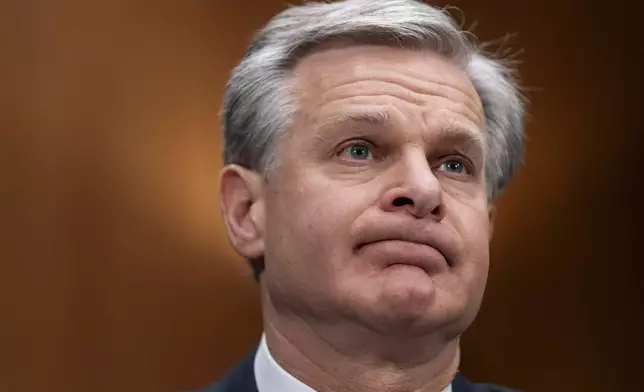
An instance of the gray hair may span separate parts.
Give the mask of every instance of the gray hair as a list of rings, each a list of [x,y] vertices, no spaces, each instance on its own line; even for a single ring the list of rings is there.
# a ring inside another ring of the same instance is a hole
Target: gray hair
[[[225,164],[235,163],[264,174],[268,172],[276,160],[275,146],[278,135],[290,125],[297,107],[288,90],[291,85],[291,72],[298,60],[325,44],[339,41],[357,44],[371,44],[431,50],[451,59],[467,73],[481,100],[484,112],[488,154],[485,166],[487,193],[489,201],[496,199],[511,178],[521,159],[523,148],[523,101],[514,72],[502,59],[495,59],[483,53],[482,47],[472,42],[470,33],[461,30],[445,10],[436,8],[415,0],[346,0],[332,3],[310,3],[291,7],[276,16],[256,34],[242,60],[233,70],[224,94],[222,120]]]

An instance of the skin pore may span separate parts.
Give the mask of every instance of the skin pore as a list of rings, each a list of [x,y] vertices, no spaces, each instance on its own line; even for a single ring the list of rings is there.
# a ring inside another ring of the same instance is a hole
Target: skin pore
[[[487,200],[484,167],[487,152],[482,105],[466,73],[449,60],[430,51],[359,45],[321,50],[301,59],[293,71],[294,91],[299,107],[294,123],[277,142],[278,162],[267,178],[234,164],[225,167],[221,177],[221,204],[231,244],[246,259],[264,257],[265,269],[260,279],[264,328],[271,355],[290,373],[318,391],[441,391],[452,379],[459,366],[459,336],[471,323],[477,314],[486,284],[493,211]]]

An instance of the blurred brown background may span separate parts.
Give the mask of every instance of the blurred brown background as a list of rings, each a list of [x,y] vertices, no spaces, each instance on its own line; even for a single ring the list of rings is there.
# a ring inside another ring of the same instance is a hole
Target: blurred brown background
[[[218,113],[221,93],[228,73],[242,54],[252,32],[285,5],[281,0],[126,1],[3,1],[0,7],[2,54],[0,100],[0,184],[2,224],[0,259],[0,391],[173,391],[204,386],[218,377],[255,344],[261,330],[257,290],[244,263],[229,249],[216,201],[216,177],[221,164]],[[463,368],[472,379],[501,383],[531,391],[596,391],[643,390],[638,372],[644,363],[643,220],[640,189],[642,179],[642,53],[639,1],[594,2],[564,1],[455,0],[450,3],[463,10],[466,26],[477,20],[476,34],[486,41],[510,32],[518,33],[513,46],[525,48],[521,70],[531,100],[526,163],[501,200],[488,291],[479,317],[464,339]]]

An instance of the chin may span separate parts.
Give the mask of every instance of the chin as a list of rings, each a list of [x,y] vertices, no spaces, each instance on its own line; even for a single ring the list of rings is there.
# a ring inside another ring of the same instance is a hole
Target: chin
[[[369,329],[388,336],[413,337],[419,337],[437,334],[446,340],[450,340],[461,334],[471,323],[470,311],[462,302],[450,297],[450,293],[409,288],[409,289],[392,292],[381,292],[375,300],[363,302],[363,306],[359,306],[354,309],[362,324]]]
[[[399,309],[396,313],[378,311],[367,314],[363,314],[360,320],[364,327],[381,335],[389,337],[399,337],[404,338],[428,336],[449,327],[441,320],[435,318],[428,314],[419,314],[412,311],[407,312]]]
[[[470,323],[471,315],[475,310],[468,299],[470,296],[462,290],[452,291],[447,288],[453,286],[445,283],[451,280],[448,272],[430,275],[420,268],[408,266],[389,267],[363,279],[348,281],[340,287],[341,298],[347,299],[339,302],[345,311],[345,316],[352,318],[365,328],[386,336],[419,337],[437,333],[441,336],[453,338],[462,332]]]

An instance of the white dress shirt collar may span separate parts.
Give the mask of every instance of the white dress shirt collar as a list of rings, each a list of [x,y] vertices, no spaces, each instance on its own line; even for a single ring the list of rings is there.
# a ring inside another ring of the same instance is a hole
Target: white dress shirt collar
[[[293,376],[280,366],[273,357],[270,352],[266,343],[265,335],[263,333],[260,342],[254,361],[254,371],[257,387],[259,392],[316,392],[316,391]],[[452,392],[451,383],[441,392]]]

